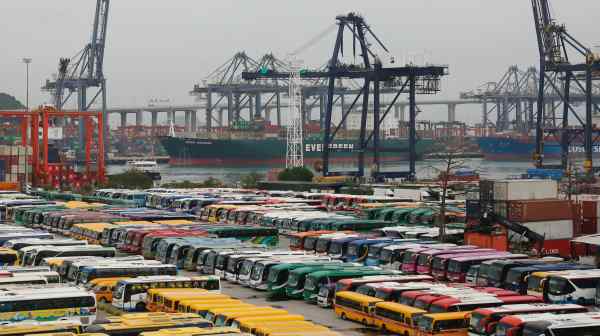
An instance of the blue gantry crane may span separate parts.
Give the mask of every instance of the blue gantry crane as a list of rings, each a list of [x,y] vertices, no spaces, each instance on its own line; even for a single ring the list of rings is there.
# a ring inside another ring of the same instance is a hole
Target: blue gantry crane
[[[60,58],[58,74],[55,80],[48,80],[42,89],[51,92],[56,109],[60,111],[75,95],[77,100],[77,110],[82,112],[90,110],[91,106],[99,101],[104,121],[105,129],[104,134],[107,139],[108,121],[106,95],[106,79],[104,73],[104,58],[107,36],[110,0],[97,0],[91,38],[84,48],[71,58]],[[80,120],[79,126],[80,132],[80,144],[84,143],[85,135],[84,123]],[[79,154],[83,153],[81,149]]]
[[[569,147],[571,143],[583,142],[585,155],[584,170],[589,173],[593,171],[593,144],[600,133],[600,130],[594,128],[592,120],[593,108],[593,81],[599,79],[598,74],[600,70],[600,57],[594,54],[591,50],[568,33],[565,25],[560,24],[552,17],[549,0],[531,0],[538,43],[540,63],[536,125],[536,149],[534,160],[537,167],[544,167],[544,139],[548,136],[560,137],[562,155],[561,168],[567,169]],[[546,127],[544,119],[546,115],[544,103],[548,92],[555,92],[562,104],[562,122],[560,127]],[[572,88],[577,88],[584,92],[585,100],[585,114],[582,118],[577,112],[571,99]],[[575,127],[569,125],[569,115],[573,115],[579,124]],[[557,77],[561,78],[563,83],[562,87],[558,86],[555,81],[548,79]]]

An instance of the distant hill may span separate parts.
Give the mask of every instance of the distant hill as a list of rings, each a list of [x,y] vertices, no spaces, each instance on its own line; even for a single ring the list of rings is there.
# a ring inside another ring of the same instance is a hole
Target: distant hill
[[[23,104],[14,97],[8,94],[0,92],[0,110],[5,109],[24,109],[25,107]]]

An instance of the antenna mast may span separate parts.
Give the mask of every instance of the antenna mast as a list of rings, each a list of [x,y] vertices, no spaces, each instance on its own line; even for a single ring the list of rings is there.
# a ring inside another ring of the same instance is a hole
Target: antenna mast
[[[303,133],[303,129],[301,113],[302,109],[301,88],[300,84],[301,80],[300,75],[300,63],[296,60],[292,58],[290,62],[289,93],[290,122],[287,128],[286,168],[304,167]]]

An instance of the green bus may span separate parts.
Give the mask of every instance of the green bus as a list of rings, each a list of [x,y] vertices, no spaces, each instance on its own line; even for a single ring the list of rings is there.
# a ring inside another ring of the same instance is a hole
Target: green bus
[[[290,271],[285,290],[285,297],[292,299],[302,299],[304,290],[305,282],[306,279],[309,274],[320,271],[335,270],[355,269],[365,271],[369,271],[375,269],[371,267],[358,266],[354,266],[347,264],[340,265],[314,266],[301,267]]]
[[[292,271],[299,268],[308,267],[329,266],[340,265],[340,263],[335,261],[329,262],[303,262],[285,263],[274,266],[271,267],[267,278],[267,298],[270,300],[286,299],[286,287],[291,270]]]
[[[304,301],[312,304],[316,304],[321,288],[328,288],[334,291],[335,283],[339,280],[343,279],[356,278],[365,276],[388,275],[392,274],[392,272],[383,270],[377,270],[373,269],[369,270],[365,270],[365,267],[358,267],[339,270],[326,270],[310,273],[306,278],[304,285],[303,297]]]

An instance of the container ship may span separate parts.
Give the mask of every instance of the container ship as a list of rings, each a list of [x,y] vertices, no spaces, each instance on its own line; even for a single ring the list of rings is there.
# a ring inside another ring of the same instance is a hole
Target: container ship
[[[286,142],[285,137],[239,138],[205,138],[165,136],[159,138],[161,143],[168,154],[170,166],[227,166],[231,167],[242,166],[281,166],[285,164]],[[380,140],[382,150],[380,157],[382,162],[395,162],[406,159],[408,155],[408,140],[403,138],[388,138]],[[331,144],[331,163],[354,163],[357,157],[355,140],[348,140],[337,140]],[[311,165],[322,159],[323,146],[321,138],[313,136],[304,139],[304,160],[307,165]],[[424,155],[434,147],[432,139],[421,139],[417,142],[416,151],[418,156]],[[367,153],[367,158],[371,157],[370,153]]]
[[[532,160],[536,145],[535,137],[526,135],[504,134],[499,134],[493,136],[481,137],[477,139],[480,150],[485,159],[499,161],[523,161]],[[560,159],[561,151],[560,143],[553,139],[544,141],[544,159]],[[583,145],[576,144],[569,147],[569,151],[570,155],[576,157],[583,156],[584,152]],[[593,153],[600,153],[600,146],[594,146]]]

